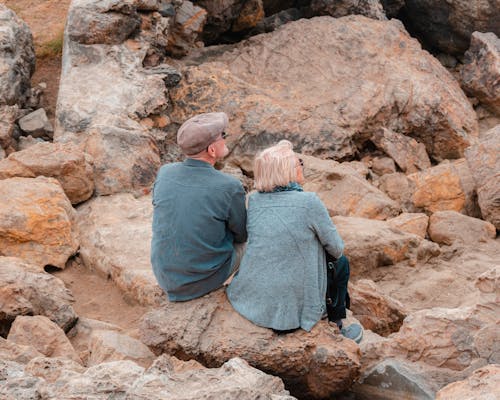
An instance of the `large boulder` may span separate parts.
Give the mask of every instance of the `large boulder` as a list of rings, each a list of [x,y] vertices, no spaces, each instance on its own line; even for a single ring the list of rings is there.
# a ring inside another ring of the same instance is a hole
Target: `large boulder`
[[[163,352],[189,359],[193,358],[209,367],[219,366],[233,357],[241,357],[251,365],[281,378],[294,395],[318,398],[325,398],[347,389],[358,376],[360,352],[356,343],[341,336],[336,328],[325,321],[321,321],[309,332],[299,330],[291,334],[283,335],[278,334],[269,329],[256,326],[235,312],[228,301],[224,292],[219,290],[201,298],[186,303],[170,303],[145,315],[141,328],[141,340],[156,352]]]
[[[185,60],[184,79],[170,92],[173,106],[170,116],[173,123],[180,124],[196,113],[219,109],[229,113],[233,138],[229,143],[235,160],[243,155],[250,155],[282,138],[290,139],[297,146],[297,151],[327,158],[342,159],[354,156],[370,138],[373,131],[382,127],[386,127],[402,134],[411,134],[414,139],[425,144],[427,151],[434,159],[460,158],[472,137],[477,136],[477,121],[473,109],[457,83],[438,61],[422,50],[417,41],[412,39],[397,20],[379,21],[360,16],[349,16],[344,18],[319,17],[292,22],[271,33],[256,36],[233,47],[223,47],[201,51]]]
[[[0,179],[4,179],[14,177],[24,177],[33,178],[39,176],[53,177],[58,180],[72,204],[78,204],[90,198],[94,190],[93,171],[91,161],[84,153],[75,146],[71,144],[49,143],[38,143],[24,150],[13,153],[5,160],[0,161]]]
[[[452,383],[443,388],[437,393],[436,400],[454,400],[458,399],[467,400],[488,400],[498,398],[500,398],[500,365],[496,364],[486,366],[477,370],[470,376],[466,379],[462,381]]]
[[[150,196],[144,196],[136,199],[130,194],[116,194],[118,195],[98,197],[87,202],[79,208],[77,216],[80,241],[80,255],[85,265],[112,279],[127,297],[143,305],[158,305],[165,300],[165,295],[157,283],[151,268],[150,258],[151,227],[153,210]]]
[[[0,257],[0,333],[7,334],[11,324],[18,315],[44,315],[54,322],[65,331],[69,330],[75,323],[78,318],[71,305],[74,300],[72,295],[61,280],[45,272],[41,267],[33,265],[28,262],[17,258],[7,257]]]
[[[7,340],[0,336],[0,360],[7,361],[11,361],[22,364],[26,364],[32,359],[43,356],[43,354],[38,351],[33,347],[29,345],[21,345],[11,341]]]
[[[25,373],[37,377],[42,378],[47,382],[55,382],[60,376],[70,371],[82,374],[86,370],[81,364],[71,359],[63,357],[48,357],[40,356],[35,358],[34,358],[28,362],[24,369]]]
[[[21,20],[15,13],[3,4],[0,4],[0,106],[18,104],[22,108],[30,95],[31,83],[31,77],[34,72],[35,66],[35,56],[31,31],[26,23]]]
[[[332,160],[323,160],[308,156],[301,156],[304,161],[304,174],[306,181],[304,185],[304,190],[316,192],[327,208],[331,216],[337,215],[376,219],[385,219],[396,216],[400,211],[399,205],[384,193],[370,184],[367,180],[359,176],[358,172],[348,166]]]
[[[35,265],[43,267],[49,265],[63,269],[69,257],[76,253],[79,243],[73,224],[75,213],[71,205],[58,181],[52,178],[41,177],[33,178],[16,178],[0,180],[0,254],[7,256],[13,256],[28,260]]]
[[[460,78],[462,86],[467,93],[475,97],[497,114],[500,115],[500,38],[491,32],[486,33],[474,32],[471,38],[471,44],[469,49],[465,54],[465,61],[460,70]]]
[[[398,216],[394,218],[389,219],[388,222],[391,226],[402,231],[420,236],[421,238],[425,238],[427,234],[428,225],[429,221],[429,217],[423,213],[403,213]]]
[[[312,0],[310,5],[312,12],[316,15],[328,15],[337,18],[353,14],[363,15],[370,18],[381,20],[385,20],[386,18],[382,4],[379,0],[366,0],[362,1],[354,0]]]
[[[461,55],[468,49],[471,36],[474,31],[485,32],[492,32],[500,36],[500,26],[498,22],[500,18],[500,8],[497,0],[488,0],[477,2],[471,2],[467,0],[406,0],[405,14],[414,30],[431,46],[449,54]]]
[[[500,231],[500,130],[500,124],[482,136],[478,144],[470,147],[466,150],[466,159],[472,174],[475,181],[479,205],[483,218],[495,225],[496,229]]]

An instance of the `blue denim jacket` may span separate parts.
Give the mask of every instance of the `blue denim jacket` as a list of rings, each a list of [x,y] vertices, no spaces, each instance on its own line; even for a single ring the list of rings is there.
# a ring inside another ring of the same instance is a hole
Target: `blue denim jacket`
[[[208,163],[187,158],[184,162],[163,165],[158,174],[153,188],[153,231],[151,249],[151,261],[154,273],[159,284],[168,295],[170,301],[184,301],[199,297],[221,286],[231,272],[234,255],[233,242],[241,243],[247,240],[246,223],[245,194],[241,183],[236,179],[215,169]]]

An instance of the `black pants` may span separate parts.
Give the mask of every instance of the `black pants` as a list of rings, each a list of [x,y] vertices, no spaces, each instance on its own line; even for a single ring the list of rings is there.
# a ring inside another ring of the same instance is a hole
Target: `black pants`
[[[333,258],[330,254],[326,252],[327,270],[327,300],[326,298],[328,318],[331,321],[338,321],[346,317],[346,309],[350,309],[350,300],[347,287],[350,274],[349,260],[343,255],[337,260]]]

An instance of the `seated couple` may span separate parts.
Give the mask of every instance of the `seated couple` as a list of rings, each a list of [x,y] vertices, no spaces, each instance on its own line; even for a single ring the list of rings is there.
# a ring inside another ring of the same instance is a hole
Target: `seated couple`
[[[153,188],[153,231],[151,261],[156,279],[171,301],[185,301],[199,297],[219,288],[234,274],[233,278],[227,288],[228,299],[237,312],[257,325],[285,332],[301,328],[309,332],[326,313],[327,259],[336,259],[336,305],[329,311],[329,318],[335,321],[343,335],[359,342],[362,336],[362,329],[357,323],[343,328],[342,319],[346,317],[347,284],[349,277],[349,265],[343,253],[343,243],[325,207],[316,194],[303,191],[301,185],[304,181],[302,160],[297,157],[290,142],[284,140],[256,155],[254,166],[255,192],[248,197],[248,212],[245,207],[245,191],[238,180],[215,169],[214,164],[229,153],[225,143],[228,119],[225,113],[208,113],[198,115],[186,121],[178,130],[177,142],[187,157],[184,162],[164,165],[159,172]]]

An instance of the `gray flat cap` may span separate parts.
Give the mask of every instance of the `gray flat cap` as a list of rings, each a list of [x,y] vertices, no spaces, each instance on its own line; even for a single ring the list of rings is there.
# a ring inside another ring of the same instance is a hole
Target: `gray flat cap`
[[[219,137],[224,132],[228,125],[228,118],[225,112],[211,112],[197,115],[189,119],[182,124],[177,133],[177,142],[184,154],[189,155],[193,155],[198,153],[205,149]]]

